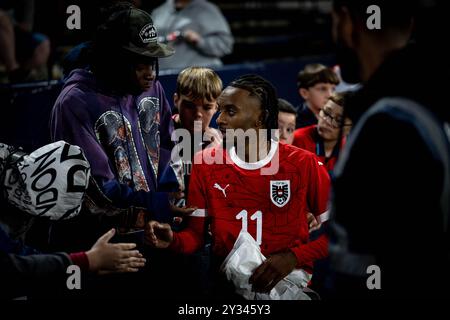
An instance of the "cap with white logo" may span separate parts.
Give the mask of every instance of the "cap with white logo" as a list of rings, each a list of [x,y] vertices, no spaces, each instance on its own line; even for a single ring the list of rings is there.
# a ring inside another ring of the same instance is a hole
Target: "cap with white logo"
[[[131,7],[112,15],[103,27],[103,32],[100,36],[105,36],[112,41],[116,42],[123,48],[134,53],[144,56],[154,58],[161,58],[170,56],[174,53],[174,49],[165,44],[158,42],[158,37],[156,28],[150,15],[146,11]]]

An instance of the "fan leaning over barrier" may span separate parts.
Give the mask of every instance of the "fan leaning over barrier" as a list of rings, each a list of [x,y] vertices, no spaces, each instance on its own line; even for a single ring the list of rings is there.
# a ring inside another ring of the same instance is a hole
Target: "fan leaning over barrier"
[[[0,162],[1,182],[4,189],[5,197],[9,203],[34,216],[48,217],[52,220],[67,219],[76,216],[80,211],[83,198],[87,189],[90,175],[90,166],[79,146],[73,146],[63,141],[59,141],[40,148],[29,155],[20,150],[0,143]]]

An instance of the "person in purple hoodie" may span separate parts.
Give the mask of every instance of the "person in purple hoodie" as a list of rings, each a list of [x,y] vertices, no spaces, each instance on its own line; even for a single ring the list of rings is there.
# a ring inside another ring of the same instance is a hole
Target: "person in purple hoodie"
[[[143,11],[130,6],[116,10],[105,23],[99,26],[93,43],[91,65],[84,69],[75,69],[70,73],[52,111],[51,122],[51,136],[54,141],[63,140],[81,147],[90,163],[93,177],[84,202],[86,209],[79,219],[79,228],[75,227],[72,221],[69,226],[54,225],[52,229],[52,242],[58,245],[75,245],[74,249],[83,249],[83,245],[90,243],[100,234],[111,227],[117,227],[122,233],[133,232],[143,226],[147,216],[165,221],[170,220],[171,210],[167,193],[158,192],[158,178],[168,163],[172,146],[171,137],[173,127],[170,108],[163,89],[157,78],[158,70],[158,59],[173,55],[173,49],[157,42],[158,36],[150,15]],[[70,239],[68,244],[61,238]]]
[[[119,6],[97,30],[92,45],[90,65],[83,69],[74,69],[65,80],[65,84],[53,108],[50,123],[52,139],[66,141],[81,147],[91,165],[91,179],[81,213],[69,222],[59,222],[51,225],[50,240],[53,250],[83,250],[103,233],[113,227],[119,231],[111,241],[126,242],[136,242],[141,251],[143,242],[142,230],[147,219],[154,219],[168,222],[173,220],[173,210],[189,214],[194,208],[176,208],[170,205],[169,199],[172,194],[158,191],[158,181],[169,161],[172,147],[171,134],[173,130],[170,107],[158,78],[158,59],[172,55],[174,50],[158,42],[157,31],[149,14],[132,6]],[[89,288],[94,295],[116,294],[120,291],[128,297],[146,282],[147,276],[160,272],[168,273],[164,265],[170,264],[169,258],[150,251],[145,256],[153,262],[149,270],[145,270],[143,277],[128,276],[111,279],[102,278],[103,284],[96,283]],[[129,290],[114,290],[118,287]],[[98,286],[100,293],[95,293]]]

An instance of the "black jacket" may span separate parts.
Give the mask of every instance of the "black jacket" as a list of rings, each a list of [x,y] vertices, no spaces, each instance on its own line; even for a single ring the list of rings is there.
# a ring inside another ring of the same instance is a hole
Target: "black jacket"
[[[332,215],[334,219],[330,229],[331,243],[330,252],[335,274],[331,288],[342,297],[404,298],[409,297],[445,297],[445,292],[448,288],[448,275],[449,267],[447,257],[449,250],[448,238],[443,231],[442,213],[440,204],[445,164],[430,150],[434,137],[424,136],[420,129],[422,124],[397,112],[381,112],[367,119],[359,132],[350,134],[349,140],[354,139],[351,147],[347,146],[348,158],[342,157],[336,167],[333,185]],[[373,104],[384,97],[402,97],[419,103],[434,115],[439,123],[450,119],[443,103],[449,100],[443,84],[437,81],[436,72],[445,72],[430,67],[430,61],[437,58],[430,52],[420,52],[417,48],[409,47],[391,55],[346,107],[346,111],[354,123],[354,128]],[[381,271],[381,290],[368,290],[366,282],[371,274],[367,274],[365,266],[373,264],[379,266]],[[344,251],[335,249],[344,243],[350,253],[362,259],[364,268],[354,260],[344,263],[348,256]]]
[[[298,107],[296,121],[296,128],[301,128],[316,124],[317,124],[318,120],[317,118],[311,110],[307,105],[308,104],[304,103]]]
[[[35,254],[27,256],[22,256],[0,251],[0,298],[5,299],[10,299],[25,296],[40,294],[48,289],[49,285],[58,282],[59,285],[64,284],[65,278],[67,278],[66,269],[72,263],[69,257],[66,253],[44,254]]]
[[[72,264],[70,257],[65,253],[42,254],[31,248],[24,246],[21,241],[11,239],[0,224],[0,298],[5,298],[9,299],[23,296],[38,295],[42,297],[42,294],[57,288],[64,288],[65,283],[67,267]]]

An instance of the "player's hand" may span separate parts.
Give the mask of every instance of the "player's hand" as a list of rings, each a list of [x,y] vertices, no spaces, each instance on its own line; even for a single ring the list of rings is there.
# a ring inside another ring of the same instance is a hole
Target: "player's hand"
[[[166,248],[170,245],[173,240],[173,232],[169,224],[164,223],[160,223],[156,221],[151,221],[146,224],[145,233],[145,241],[153,247],[158,248]]]
[[[145,260],[138,250],[132,250],[136,247],[136,243],[109,243],[109,240],[115,235],[115,229],[111,229],[97,240],[97,241],[90,250],[85,253],[88,258],[90,271],[102,273],[129,272],[137,272],[139,268],[143,267],[145,264]]]
[[[321,222],[320,224],[312,213],[308,212],[307,215],[307,220],[309,228],[309,232],[311,232],[317,230],[321,227]]]
[[[174,217],[181,217],[188,216],[192,213],[198,208],[195,207],[188,207],[184,205],[179,205],[180,201],[184,200],[185,196],[184,192],[183,191],[179,191],[177,192],[172,192],[170,195],[171,203],[170,208]]]
[[[266,293],[270,292],[274,288],[276,284],[292,272],[297,264],[297,259],[295,255],[292,251],[288,250],[288,251],[272,255],[258,267],[254,271],[252,276],[250,277],[249,282],[252,286],[253,291],[257,292]]]

